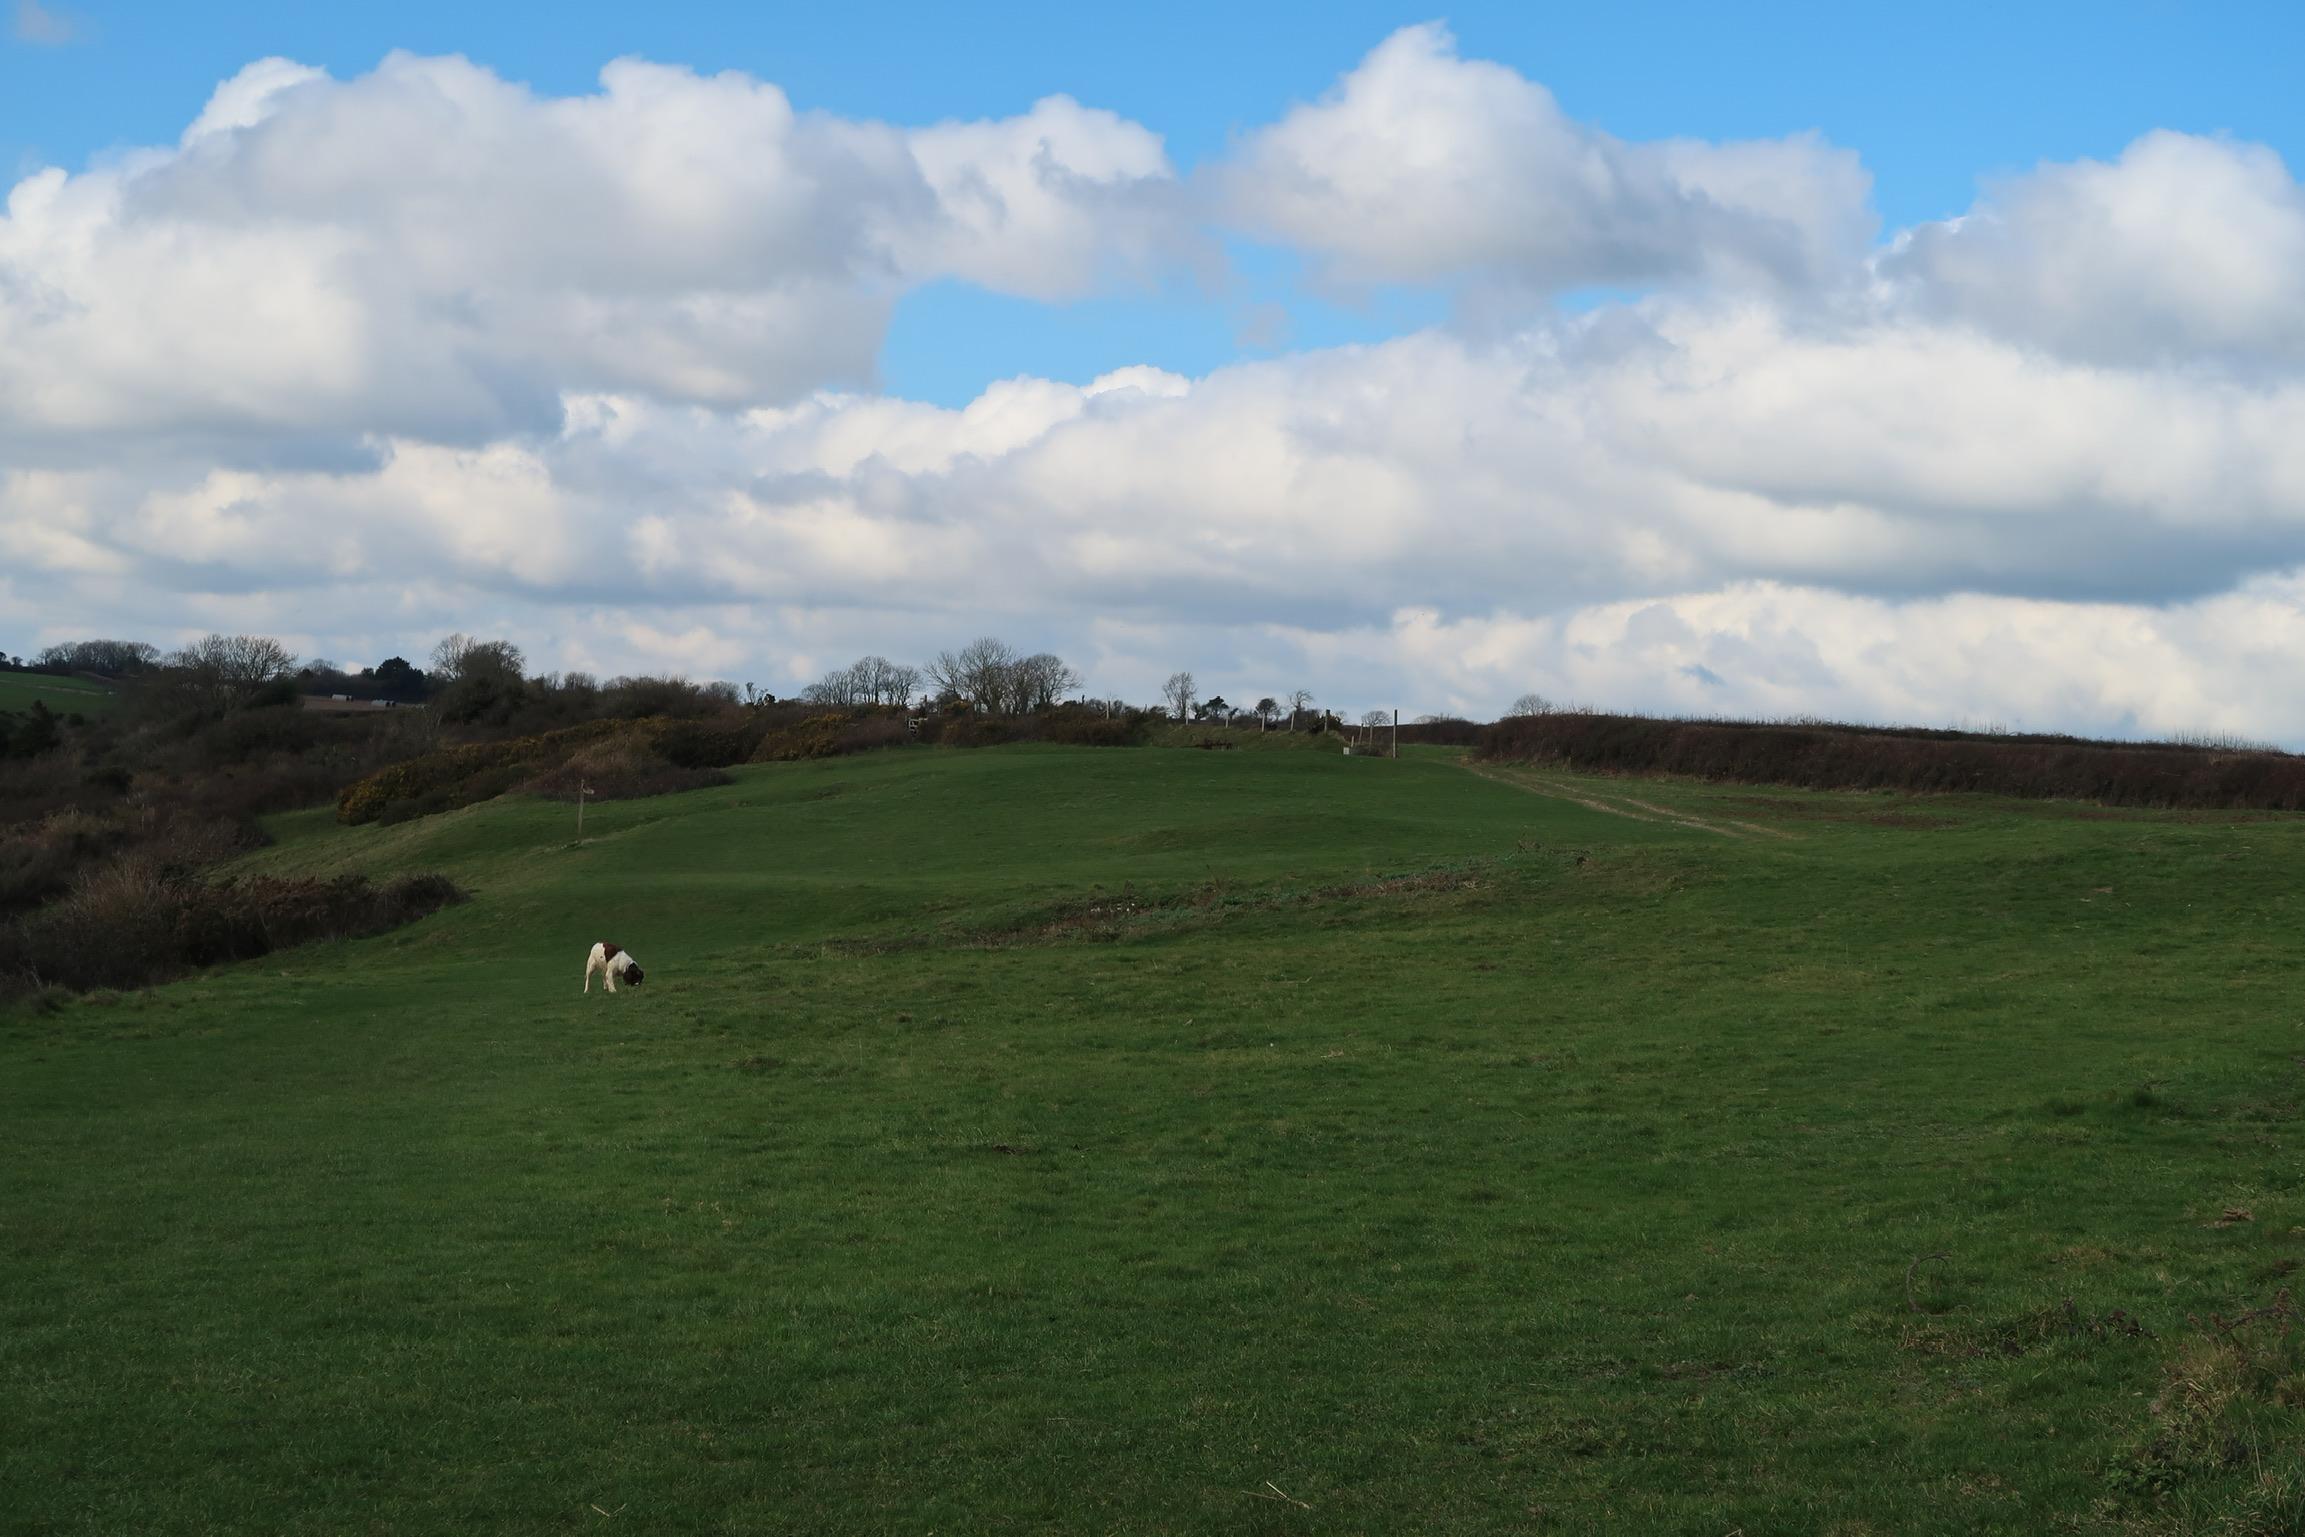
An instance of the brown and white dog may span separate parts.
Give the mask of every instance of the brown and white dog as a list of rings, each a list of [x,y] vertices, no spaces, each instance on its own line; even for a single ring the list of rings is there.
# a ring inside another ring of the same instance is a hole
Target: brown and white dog
[[[612,942],[603,941],[595,944],[589,954],[584,975],[584,992],[589,993],[591,981],[596,970],[604,976],[608,993],[617,992],[619,979],[636,988],[644,983],[644,972],[631,955]]]

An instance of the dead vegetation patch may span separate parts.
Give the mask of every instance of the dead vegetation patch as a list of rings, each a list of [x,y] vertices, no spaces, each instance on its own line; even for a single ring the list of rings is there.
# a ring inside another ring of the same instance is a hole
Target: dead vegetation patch
[[[2109,1482],[2124,1497],[2157,1501],[2187,1483],[2247,1471],[2253,1476],[2237,1502],[2241,1508],[2296,1504],[2294,1452],[2282,1457],[2285,1426],[2305,1403],[2305,1336],[2298,1328],[2301,1312],[2285,1288],[2268,1303],[2230,1316],[2188,1317],[2189,1331],[2163,1366],[2161,1387],[2147,1405],[2147,1423],[2134,1446],[2110,1471]],[[2294,1526],[2244,1526],[2236,1530],[2295,1530]]]
[[[2072,1297],[2030,1312],[1996,1320],[1957,1319],[1926,1315],[1931,1321],[1911,1323],[1900,1333],[1899,1348],[1914,1354],[1961,1358],[2020,1357],[2051,1344],[2068,1341],[2105,1342],[2126,1339],[2154,1339],[2158,1337],[2136,1314],[2118,1307],[2101,1313],[2084,1312]]]

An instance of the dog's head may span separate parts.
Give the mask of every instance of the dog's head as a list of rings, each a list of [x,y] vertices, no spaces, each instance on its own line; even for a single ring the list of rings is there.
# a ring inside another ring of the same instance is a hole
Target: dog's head
[[[625,986],[639,987],[644,981],[646,975],[641,967],[634,965],[627,969],[622,980]]]

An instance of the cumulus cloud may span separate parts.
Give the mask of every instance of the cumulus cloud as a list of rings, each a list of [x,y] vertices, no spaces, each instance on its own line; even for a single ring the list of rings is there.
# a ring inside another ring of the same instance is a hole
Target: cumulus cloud
[[[1175,656],[1220,680],[1256,664],[1484,711],[1528,688],[1627,705],[1936,719],[1953,715],[2160,728],[2288,720],[2265,689],[2220,674],[2257,669],[2305,620],[2305,393],[2296,383],[2186,385],[2148,373],[2120,374],[1896,321],[1819,338],[1765,307],[1656,305],[1485,345],[1439,334],[1223,369],[1197,380],[1133,368],[1082,385],[1004,380],[961,410],[855,394],[732,413],[621,395],[571,397],[559,435],[466,448],[390,439],[373,466],[295,471],[211,469],[161,488],[136,471],[20,471],[0,482],[0,531],[60,587],[261,593],[291,609],[440,584],[562,635],[569,665],[598,665],[602,638],[568,639],[571,613],[613,635],[677,636],[697,663],[781,645],[796,657],[917,646],[992,627],[1106,660],[1099,687],[1151,689]]]
[[[1826,717],[2135,735],[2213,733],[2305,744],[2305,705],[2286,681],[2287,658],[2305,641],[2305,574],[2292,570],[2213,597],[2157,608],[1960,594],[1890,601],[1779,583],[1753,583],[1592,606],[1549,615],[1503,613],[1451,620],[1427,610],[1404,610],[1383,626],[1306,638],[1344,667],[1376,665],[1473,708],[1492,708],[1523,686],[1554,698],[1673,713]]]
[[[50,168],[17,184],[0,219],[0,417],[18,454],[74,437],[230,433],[255,441],[383,433],[468,442],[553,425],[565,390],[625,390],[725,406],[796,398],[824,384],[868,382],[892,300],[908,285],[950,275],[1037,299],[1074,297],[1176,240],[1175,181],[1156,135],[1123,119],[1054,97],[1013,119],[909,129],[797,111],[777,87],[739,74],[709,76],[628,59],[608,66],[595,95],[546,98],[460,58],[398,56],[348,82],[284,60],[261,60],[222,85],[179,144],[76,175]]]
[[[1251,134],[1218,178],[1228,214],[1241,226],[1317,254],[1348,282],[1427,282],[1478,275],[1544,290],[1709,278],[1803,286],[1836,276],[1861,258],[1874,224],[1867,207],[1869,180],[1855,155],[1812,136],[1722,144],[1693,141],[1629,143],[1567,118],[1546,88],[1497,63],[1460,58],[1445,27],[1428,24],[1404,29],[1382,43],[1328,95]]]
[[[2279,156],[2264,146],[2158,130],[2141,137],[2111,163],[2088,160],[2049,166],[2004,183],[1968,215],[1908,231],[1885,253],[1878,268],[1898,299],[1922,316],[1966,322],[1995,335],[2025,339],[2067,355],[2107,361],[2191,364],[2231,360],[2305,364],[2305,193]]]
[[[1251,134],[1212,178],[1229,219],[1302,246],[1346,280],[1648,288],[1601,307],[1177,374],[1125,365],[1085,384],[1020,376],[951,409],[865,391],[889,303],[907,285],[943,276],[1058,301],[1189,251],[1193,210],[1151,130],[1060,96],[998,121],[907,128],[800,112],[767,83],[621,61],[592,95],[546,99],[464,60],[399,57],[351,82],[277,59],[241,71],[172,146],[17,184],[0,219],[0,531],[43,640],[101,629],[263,628],[330,656],[406,651],[449,629],[510,632],[547,664],[614,672],[652,665],[750,678],[782,692],[865,650],[916,658],[988,629],[1085,665],[1093,688],[1148,700],[1178,665],[1232,696],[1310,685],[1332,704],[1492,712],[1525,690],[1619,706],[2140,730],[2223,729],[2305,743],[2305,712],[2278,685],[2305,631],[2305,196],[2269,150],[2155,133],[2111,162],[2049,166],[1997,186],[1969,214],[1867,247],[1866,178],[1851,156],[1813,141],[1627,143],[1566,119],[1542,88],[1419,27],[1386,41],[1327,97]]]

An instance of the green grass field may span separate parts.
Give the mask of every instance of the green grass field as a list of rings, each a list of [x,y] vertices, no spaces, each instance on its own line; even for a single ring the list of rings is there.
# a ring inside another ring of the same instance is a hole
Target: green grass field
[[[2295,891],[2305,820],[1591,781],[1469,768],[1434,750],[1379,763],[1324,752],[918,751],[744,770],[729,788],[593,807],[576,848],[569,807],[511,800],[383,829],[291,816],[252,868],[451,872],[476,899],[406,930],[0,1024],[0,1532],[1216,1533],[2297,1531],[2304,1361],[2276,1317],[2219,1325],[2274,1301],[2305,1252],[2295,1135],[2305,1058]],[[584,950],[608,936],[650,970],[637,993],[578,996]]]
[[[36,699],[58,714],[78,713],[88,715],[107,713],[116,707],[119,701],[117,693],[91,680],[30,673],[0,672],[0,712],[26,711]]]

